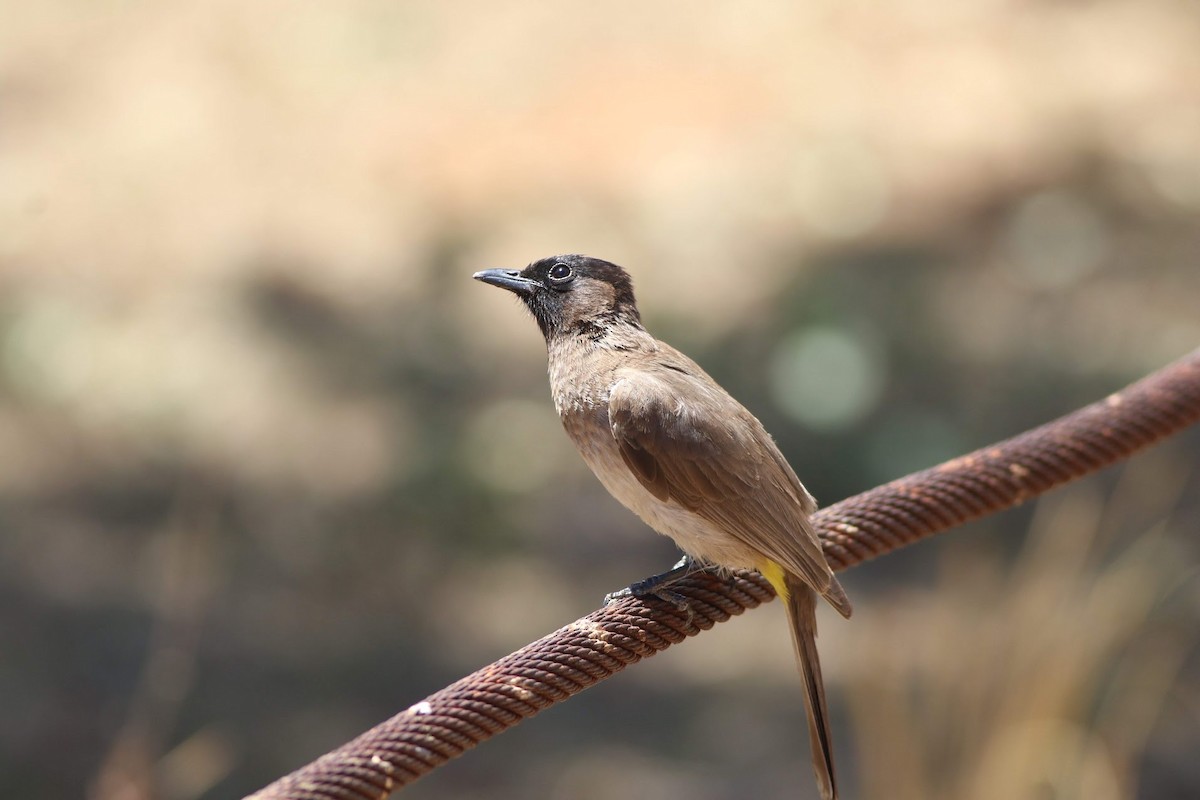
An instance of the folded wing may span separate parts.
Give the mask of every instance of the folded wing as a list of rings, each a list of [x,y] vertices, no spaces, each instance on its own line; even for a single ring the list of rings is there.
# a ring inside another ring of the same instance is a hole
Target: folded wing
[[[620,373],[610,393],[609,415],[612,432],[625,463],[645,488],[661,501],[676,504],[715,524],[764,557],[780,564],[786,571],[800,577],[848,616],[849,606],[827,563],[808,517],[817,507],[758,420],[679,353],[680,363]]]

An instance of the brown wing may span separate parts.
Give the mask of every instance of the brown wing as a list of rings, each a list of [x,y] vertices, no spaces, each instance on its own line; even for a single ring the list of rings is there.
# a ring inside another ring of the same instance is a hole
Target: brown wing
[[[612,432],[626,464],[650,493],[662,501],[674,503],[710,521],[825,595],[834,581],[808,517],[816,506],[757,419],[683,355],[672,350],[663,352],[663,360],[648,368],[621,371],[610,395],[609,413]]]

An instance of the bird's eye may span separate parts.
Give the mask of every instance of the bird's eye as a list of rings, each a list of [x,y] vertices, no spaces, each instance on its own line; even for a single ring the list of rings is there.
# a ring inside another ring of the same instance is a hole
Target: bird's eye
[[[566,264],[562,263],[556,263],[549,271],[548,276],[551,282],[558,285],[562,285],[570,281],[574,276],[572,268]]]

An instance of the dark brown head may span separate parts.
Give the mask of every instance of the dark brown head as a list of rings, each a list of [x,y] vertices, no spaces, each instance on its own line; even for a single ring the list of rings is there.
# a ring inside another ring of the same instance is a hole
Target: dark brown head
[[[561,255],[536,261],[522,270],[490,269],[475,273],[475,279],[512,291],[520,297],[535,317],[547,341],[557,336],[574,335],[599,340],[616,325],[629,324],[641,328],[630,277],[622,268],[609,262],[580,255]]]

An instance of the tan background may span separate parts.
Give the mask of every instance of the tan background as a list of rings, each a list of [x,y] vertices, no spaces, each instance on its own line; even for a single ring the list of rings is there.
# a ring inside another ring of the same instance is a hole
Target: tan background
[[[675,554],[605,496],[569,448],[549,405],[537,329],[512,299],[468,280],[472,271],[574,250],[615,260],[633,271],[647,324],[697,358],[765,420],[810,488],[825,503],[1063,413],[1189,351],[1200,339],[1200,14],[1181,0],[938,0],[699,3],[0,2],[0,707],[0,793],[10,797],[211,798],[242,795],[482,664],[592,609],[605,592],[670,564]],[[1194,433],[1077,488],[849,574],[855,620],[821,619],[841,771],[850,797],[1193,797],[1200,791],[1197,548],[1200,492]],[[473,753],[410,790],[411,797],[812,797],[800,699],[779,609],[769,607],[626,674]]]

